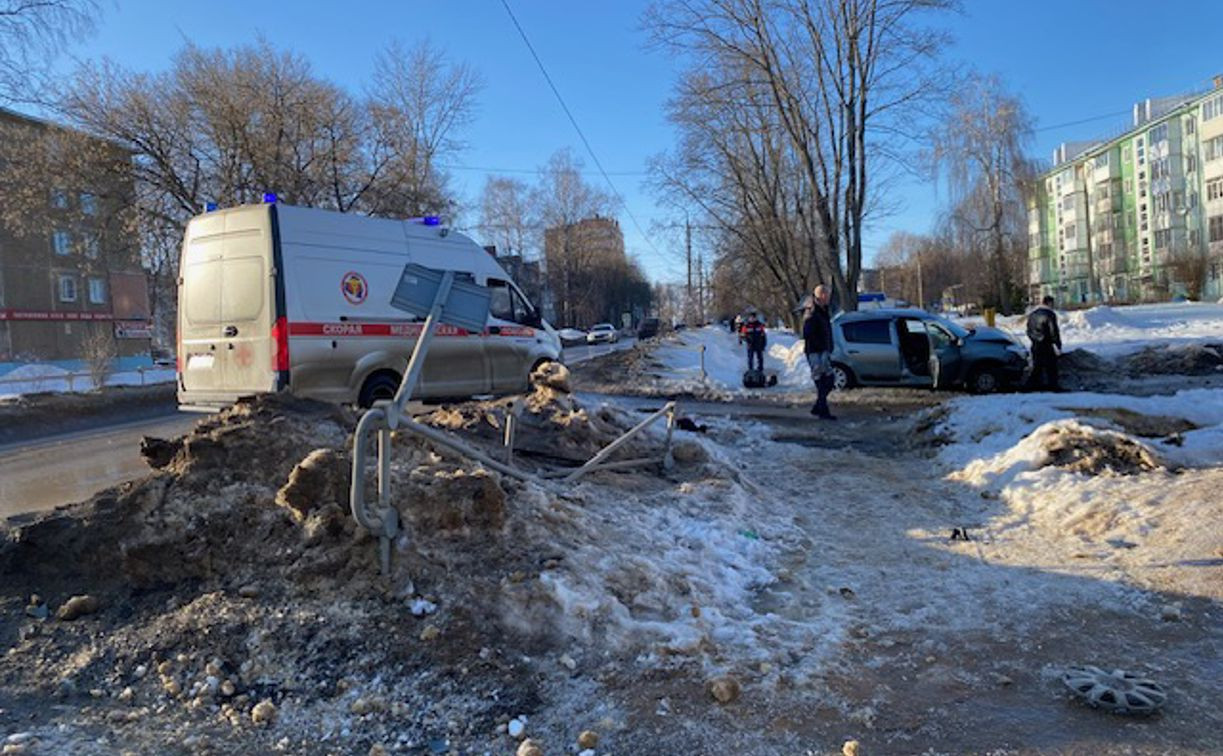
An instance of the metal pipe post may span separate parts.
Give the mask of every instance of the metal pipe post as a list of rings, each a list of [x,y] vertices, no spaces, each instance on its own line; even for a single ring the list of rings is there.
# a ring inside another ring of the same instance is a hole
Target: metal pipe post
[[[392,402],[395,407],[387,412],[387,420],[390,428],[396,428],[408,401],[422,371],[425,357],[434,334],[434,327],[441,314],[454,280],[454,271],[446,271],[442,277],[433,304],[415,344],[404,376]]]

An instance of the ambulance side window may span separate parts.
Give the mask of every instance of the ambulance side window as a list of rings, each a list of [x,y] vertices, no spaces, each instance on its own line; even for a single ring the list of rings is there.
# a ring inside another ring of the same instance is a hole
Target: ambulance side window
[[[488,285],[491,291],[490,306],[490,313],[492,317],[502,320],[515,321],[512,292],[506,282],[494,279],[488,279]]]
[[[527,305],[522,296],[517,290],[512,289],[511,294],[514,316],[513,320],[518,323],[525,324],[529,323],[531,316],[531,308]]]

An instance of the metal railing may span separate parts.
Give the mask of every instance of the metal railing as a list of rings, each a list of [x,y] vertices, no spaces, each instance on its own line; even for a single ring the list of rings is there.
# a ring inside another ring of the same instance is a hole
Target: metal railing
[[[73,392],[78,390],[77,381],[88,382],[88,388],[94,388],[92,373],[85,371],[77,371],[31,377],[11,378],[0,376],[0,393],[5,393],[3,389],[5,385],[28,384],[34,387],[29,393],[60,390],[52,387],[60,383],[67,383],[64,391]],[[158,383],[172,382],[175,378],[171,377],[160,380],[151,380],[147,377],[148,373],[174,372],[172,368],[141,366],[133,369],[112,371],[108,376],[106,385],[137,385],[142,386]],[[111,383],[110,381],[119,376],[127,375],[134,373],[138,374],[140,383]]]

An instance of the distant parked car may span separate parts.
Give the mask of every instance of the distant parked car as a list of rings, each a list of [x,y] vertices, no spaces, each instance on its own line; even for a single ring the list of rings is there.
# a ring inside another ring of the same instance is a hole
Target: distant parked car
[[[607,343],[614,343],[619,341],[619,333],[613,325],[609,323],[601,323],[593,326],[587,334],[586,339],[588,344]]]
[[[639,339],[644,339],[651,338],[658,335],[660,326],[660,322],[658,318],[644,318],[638,326],[637,335]]]
[[[574,328],[566,328],[558,331],[558,335],[563,346],[572,346],[587,343],[587,332]]]
[[[1029,366],[1029,351],[1017,339],[998,329],[985,327],[968,328],[924,311],[910,309],[862,311],[842,314],[833,320],[834,344],[833,365],[836,388],[845,389],[856,385],[879,386],[909,386],[943,388],[961,386],[974,393],[990,393],[1021,383]]]

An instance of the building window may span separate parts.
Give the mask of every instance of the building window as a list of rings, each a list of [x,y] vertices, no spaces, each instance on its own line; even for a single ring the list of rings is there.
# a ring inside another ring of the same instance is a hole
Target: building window
[[[107,300],[106,279],[99,277],[90,277],[88,281],[89,302],[93,304],[104,304]]]
[[[100,245],[98,240],[95,236],[90,236],[84,240],[83,244],[84,254],[91,259],[97,259],[100,253]]]
[[[1070,211],[1074,209],[1075,198],[1076,197],[1072,194],[1065,196],[1062,201],[1062,207],[1063,211]]]
[[[1151,163],[1151,179],[1154,181],[1171,175],[1169,161],[1167,157],[1154,160]]]
[[[1132,179],[1124,179],[1124,194],[1131,194],[1133,189],[1133,184]]]
[[[1207,163],[1223,157],[1223,134],[1212,138],[1206,141],[1203,146],[1204,159]]]
[[[66,209],[68,206],[68,196],[67,192],[61,189],[53,189],[51,193],[51,207],[58,209]]]
[[[82,213],[89,216],[93,216],[97,214],[97,207],[96,196],[90,193],[84,192],[79,195],[80,208]]]
[[[1223,178],[1216,178],[1206,182],[1207,201],[1211,201],[1223,198]]]
[[[1183,130],[1186,135],[1190,135],[1195,133],[1195,120],[1192,118],[1185,118],[1184,123]]]
[[[71,235],[69,231],[62,229],[58,229],[53,232],[52,240],[54,252],[58,255],[65,256],[71,254]]]
[[[1209,121],[1223,114],[1223,93],[1212,97],[1204,102],[1202,106],[1203,121]]]
[[[77,290],[76,281],[74,277],[70,275],[61,275],[59,278],[59,297],[61,302],[75,302],[77,299]]]
[[[1076,237],[1076,226],[1074,223],[1070,223],[1065,226],[1065,238],[1070,239]]]
[[[1188,239],[1190,247],[1195,247],[1199,244],[1200,240],[1200,233],[1198,229],[1190,229],[1188,233]]]
[[[1163,230],[1158,230],[1154,232],[1154,247],[1158,249],[1165,249],[1170,246],[1171,238],[1171,229],[1165,229]]]
[[[1223,241],[1223,215],[1209,216],[1208,223],[1208,240],[1211,242]]]
[[[1126,146],[1122,148],[1121,154],[1123,163],[1127,163],[1131,162],[1130,151],[1127,144]]]
[[[1152,144],[1156,144],[1167,140],[1168,136],[1168,127],[1167,123],[1163,123],[1150,130],[1148,137],[1148,142]]]
[[[1094,167],[1097,169],[1106,168],[1109,164],[1109,153],[1105,152],[1097,156],[1094,161]]]
[[[1166,213],[1170,211],[1171,207],[1171,196],[1167,193],[1161,193],[1154,196],[1152,201],[1154,212],[1159,213]]]
[[[1186,173],[1193,173],[1196,169],[1196,155],[1190,154],[1185,157],[1185,169]]]

